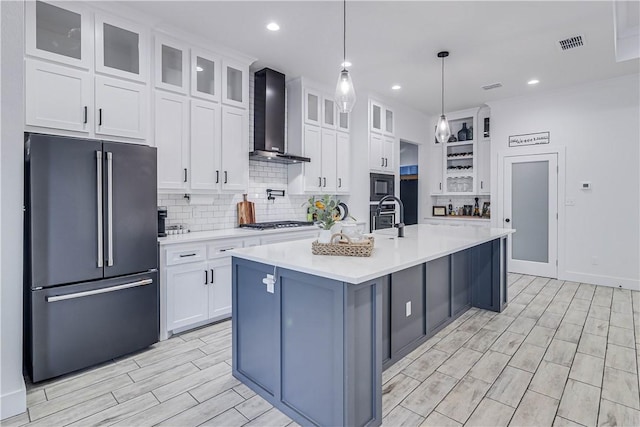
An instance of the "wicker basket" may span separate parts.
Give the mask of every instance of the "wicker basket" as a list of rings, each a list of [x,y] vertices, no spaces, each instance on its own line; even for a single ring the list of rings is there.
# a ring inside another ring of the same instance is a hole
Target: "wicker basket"
[[[374,246],[374,237],[368,237],[362,242],[352,242],[349,237],[341,233],[337,233],[332,235],[330,243],[320,243],[317,241],[312,242],[312,253],[315,255],[350,256],[363,257],[370,257]]]

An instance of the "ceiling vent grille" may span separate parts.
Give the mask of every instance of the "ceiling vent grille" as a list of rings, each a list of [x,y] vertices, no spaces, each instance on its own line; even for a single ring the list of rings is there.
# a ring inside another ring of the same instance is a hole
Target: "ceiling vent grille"
[[[502,84],[500,82],[496,82],[498,83],[495,83],[483,86],[481,87],[485,90],[489,90],[498,88],[502,87]]]
[[[565,51],[571,49],[572,49],[583,46],[584,44],[583,38],[580,34],[576,36],[571,37],[561,40],[559,40],[558,43],[561,51]]]

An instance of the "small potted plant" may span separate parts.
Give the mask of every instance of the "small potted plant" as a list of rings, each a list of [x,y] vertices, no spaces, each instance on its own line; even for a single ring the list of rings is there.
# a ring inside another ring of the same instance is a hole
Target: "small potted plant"
[[[330,243],[332,233],[331,229],[339,218],[340,214],[337,208],[340,202],[339,200],[329,195],[322,195],[317,201],[314,195],[308,199],[308,213],[316,216],[316,220],[315,223],[322,229],[319,235],[318,242],[321,243]]]

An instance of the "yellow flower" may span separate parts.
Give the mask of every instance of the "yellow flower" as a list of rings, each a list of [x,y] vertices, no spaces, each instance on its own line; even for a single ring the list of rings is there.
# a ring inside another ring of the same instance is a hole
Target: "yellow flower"
[[[315,202],[315,204],[316,208],[325,210],[325,206],[322,202],[318,200],[318,201]]]

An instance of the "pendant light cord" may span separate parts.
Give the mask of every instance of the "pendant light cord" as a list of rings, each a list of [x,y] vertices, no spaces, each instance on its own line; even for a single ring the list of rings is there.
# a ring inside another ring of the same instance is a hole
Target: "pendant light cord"
[[[441,102],[442,111],[441,115],[444,115],[444,59],[446,58],[442,57],[442,84],[441,97],[442,95]]]
[[[344,0],[343,3],[343,71],[346,70],[346,0]]]

